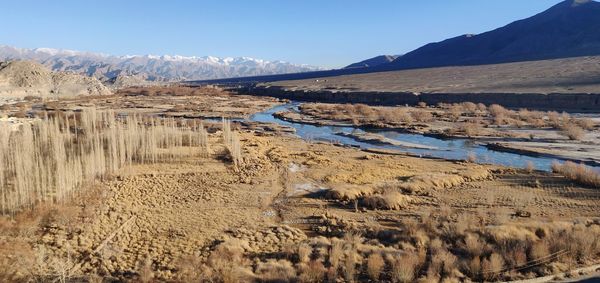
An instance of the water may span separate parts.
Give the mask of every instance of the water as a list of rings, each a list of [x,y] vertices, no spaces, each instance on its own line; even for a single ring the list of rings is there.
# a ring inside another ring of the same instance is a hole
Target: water
[[[276,112],[293,109],[297,109],[298,103],[291,103],[284,105],[278,106],[263,112],[253,115],[250,119],[257,122],[267,122],[276,123],[295,128],[297,135],[306,140],[334,142],[364,148],[387,149],[398,150],[411,153],[425,157],[430,157],[441,158],[451,160],[463,160],[467,159],[469,155],[475,155],[478,163],[503,165],[513,167],[519,167],[523,168],[530,162],[534,164],[535,168],[539,170],[550,171],[551,163],[557,159],[542,157],[535,157],[512,153],[503,152],[491,150],[469,139],[441,139],[415,134],[404,133],[391,130],[365,130],[347,126],[316,126],[284,121],[273,116]],[[368,132],[382,135],[390,139],[435,147],[437,149],[418,149],[393,145],[379,145],[358,141],[350,137],[339,136],[335,133],[354,133],[363,133]]]

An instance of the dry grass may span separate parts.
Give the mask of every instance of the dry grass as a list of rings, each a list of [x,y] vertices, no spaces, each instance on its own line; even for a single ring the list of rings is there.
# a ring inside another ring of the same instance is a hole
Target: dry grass
[[[412,111],[411,110],[411,115],[414,120],[418,122],[424,123],[431,122],[433,119],[433,115],[428,111],[424,109],[416,109]]]
[[[317,260],[313,260],[305,264],[301,264],[299,268],[300,276],[300,282],[312,283],[316,283],[323,282],[324,277],[327,270],[324,266],[322,262]],[[289,282],[288,280],[284,282]]]
[[[462,133],[468,137],[474,137],[482,134],[483,130],[483,129],[480,123],[474,122],[469,122],[465,123],[461,123],[458,127],[458,131]]]
[[[571,140],[581,140],[585,135],[585,130],[577,125],[575,124],[567,123],[562,126],[561,130],[561,134],[562,134],[567,137]]]
[[[576,123],[582,128],[589,131],[593,130],[596,126],[596,123],[591,119],[587,118],[577,119]]]
[[[332,241],[332,244],[329,251],[329,263],[333,269],[334,268],[336,272],[340,265],[341,261],[343,257],[343,247],[344,245],[342,241]]]
[[[600,188],[600,173],[596,172],[591,168],[583,164],[577,164],[573,162],[567,161],[562,164],[555,162],[552,165],[552,171],[559,174],[563,175],[565,177],[582,185],[589,186],[595,188]]]
[[[506,116],[509,114],[509,110],[497,104],[493,104],[488,107],[488,109],[489,113],[494,117],[502,116]]]
[[[397,210],[407,207],[410,201],[410,197],[403,194],[397,191],[392,190],[388,190],[383,193],[367,196],[363,199],[364,205],[372,209]]]
[[[392,268],[391,272],[392,282],[399,282],[404,283],[413,282],[417,273],[418,269],[419,261],[417,256],[413,254],[406,254],[408,255],[403,255],[393,260],[391,264]]]
[[[117,90],[117,95],[142,96],[191,96],[206,95],[225,94],[229,94],[216,87],[198,87],[176,86],[151,86],[147,87],[130,87]]]
[[[536,169],[534,163],[530,161],[527,161],[525,166],[525,170],[529,173],[533,173]]]
[[[385,262],[383,258],[380,253],[375,252],[370,255],[367,259],[367,272],[370,278],[375,281],[378,281],[385,266]]]
[[[262,281],[267,282],[289,282],[293,281],[297,277],[296,270],[290,261],[284,260],[280,260],[270,259],[266,262],[259,263],[256,269],[255,273],[258,278]]]
[[[0,212],[13,214],[21,209],[30,208],[41,202],[53,202],[60,203],[70,199],[85,185],[98,178],[103,178],[125,166],[135,163],[152,163],[172,160],[180,154],[193,154],[208,151],[208,143],[202,126],[190,126],[172,119],[143,118],[136,115],[118,119],[112,111],[98,111],[94,108],[89,108],[78,114],[60,112],[37,120],[26,120],[16,129],[9,124],[0,123]],[[174,151],[173,148],[188,148],[183,151]]]
[[[237,132],[233,132],[231,129],[231,123],[229,120],[223,119],[222,127],[223,131],[223,141],[227,149],[234,166],[234,170],[239,170],[242,162],[242,157],[239,137]]]

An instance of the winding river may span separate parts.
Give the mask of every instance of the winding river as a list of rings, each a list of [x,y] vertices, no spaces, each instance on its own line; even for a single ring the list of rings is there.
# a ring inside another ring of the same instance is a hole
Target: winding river
[[[550,171],[552,162],[557,159],[542,157],[537,157],[492,150],[470,139],[440,139],[417,134],[412,134],[389,130],[367,130],[346,126],[318,126],[285,121],[273,116],[274,113],[286,110],[295,110],[300,103],[290,103],[272,108],[266,111],[255,114],[250,117],[250,121],[275,123],[294,128],[297,135],[306,140],[334,142],[363,148],[395,150],[411,153],[418,156],[439,158],[451,160],[465,160],[471,155],[475,156],[478,163],[503,165],[513,167],[524,167],[530,162],[539,170]],[[351,137],[340,135],[340,133],[349,134],[359,134],[367,132],[382,135],[391,140],[407,143],[424,145],[431,148],[426,149],[387,144],[376,144],[359,141]]]

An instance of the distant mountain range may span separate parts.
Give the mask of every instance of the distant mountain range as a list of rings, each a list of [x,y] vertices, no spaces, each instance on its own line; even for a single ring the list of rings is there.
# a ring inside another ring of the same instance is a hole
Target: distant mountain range
[[[565,0],[545,11],[529,18],[517,21],[497,29],[477,35],[467,34],[435,43],[431,43],[401,56],[382,55],[353,64],[341,69],[294,74],[264,76],[212,81],[212,83],[243,82],[260,82],[316,78],[366,73],[435,67],[479,65],[588,56],[595,56],[600,55],[600,3],[589,0]]]
[[[133,76],[147,80],[156,81],[204,80],[211,79],[293,73],[321,70],[323,68],[305,65],[298,65],[280,61],[268,61],[246,57],[232,58],[221,58],[208,56],[204,57],[162,56],[146,55],[124,56],[114,56],[95,53],[45,48],[27,49],[0,45],[0,61],[21,60],[29,60],[38,62],[55,71],[66,71],[95,77],[105,82],[118,80],[124,76]]]

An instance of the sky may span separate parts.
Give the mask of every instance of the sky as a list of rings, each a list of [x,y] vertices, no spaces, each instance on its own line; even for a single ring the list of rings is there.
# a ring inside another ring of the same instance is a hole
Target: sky
[[[269,60],[281,60],[299,64],[307,64],[331,68],[340,67],[381,54],[403,54],[428,43],[468,33],[481,33],[533,15],[557,4],[560,0],[321,0],[231,0],[197,1],[171,0],[23,0],[15,1],[1,0],[2,24],[0,31],[0,44],[26,48],[50,47],[118,55],[137,55],[144,54],[165,55],[236,57],[245,56]]]

